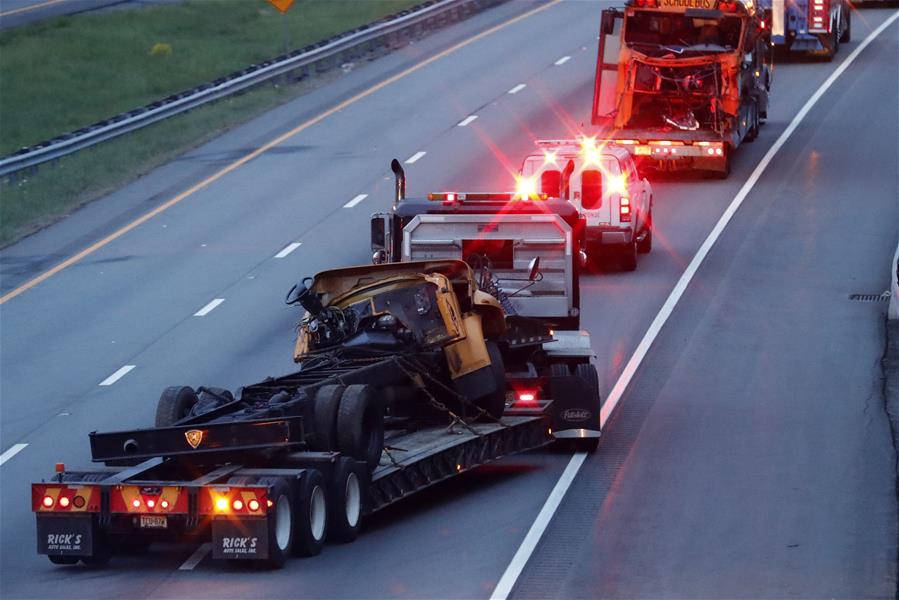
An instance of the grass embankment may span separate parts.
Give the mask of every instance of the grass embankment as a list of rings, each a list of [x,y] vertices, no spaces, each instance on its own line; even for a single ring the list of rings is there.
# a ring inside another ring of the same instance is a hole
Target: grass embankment
[[[299,0],[285,16],[263,0],[188,0],[183,3],[128,10],[115,10],[58,18],[0,33],[0,156],[118,114],[283,53],[285,49],[284,19],[288,22],[290,49],[298,48],[419,3],[421,0]],[[300,93],[297,88],[264,87],[196,110],[59,161],[11,183],[0,182],[0,247],[26,234],[225,130]]]

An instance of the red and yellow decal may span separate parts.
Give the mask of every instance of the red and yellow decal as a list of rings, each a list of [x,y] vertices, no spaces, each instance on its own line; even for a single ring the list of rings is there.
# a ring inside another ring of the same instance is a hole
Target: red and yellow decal
[[[36,512],[58,512],[95,513],[100,511],[100,490],[97,486],[81,485],[49,484],[32,484],[32,510]]]

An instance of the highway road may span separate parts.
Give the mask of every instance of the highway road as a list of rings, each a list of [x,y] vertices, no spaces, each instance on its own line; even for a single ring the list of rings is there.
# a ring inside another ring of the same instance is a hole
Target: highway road
[[[435,190],[505,188],[534,139],[567,136],[588,120],[599,10],[608,2],[519,2],[502,5],[356,70],[166,165],[55,225],[0,252],[0,393],[0,594],[5,598],[410,597],[487,598],[502,579],[513,597],[894,597],[897,584],[896,457],[880,392],[885,304],[851,302],[849,294],[882,292],[899,229],[898,23],[891,8],[863,8],[853,17],[853,37],[834,62],[800,61],[777,66],[769,118],[757,141],[738,150],[730,179],[654,178],[656,246],[632,274],[607,270],[582,277],[583,324],[592,335],[604,397],[609,395],[659,310],[742,187],[745,199],[692,277],[623,393],[597,453],[586,459],[519,576],[502,578],[572,457],[551,450],[514,457],[450,481],[370,519],[355,544],[327,547],[321,556],[265,573],[211,562],[196,543],[152,548],[148,556],[118,556],[107,569],[58,568],[36,555],[28,483],[64,459],[69,467],[89,466],[88,432],[150,425],[160,389],[172,384],[236,386],[289,370],[296,311],[281,302],[293,282],[318,270],[369,261],[367,216],[391,203],[390,158],[406,160],[410,195]],[[895,18],[794,124],[795,115],[870,33]],[[87,247],[90,252],[34,286],[32,279]],[[765,170],[753,172],[785,131],[789,133]],[[153,216],[123,231],[150,210]],[[215,299],[225,300],[197,317]]]
[[[154,4],[178,2],[182,0],[0,0],[0,29],[11,28],[37,22],[48,18],[85,13],[107,8],[135,8]]]

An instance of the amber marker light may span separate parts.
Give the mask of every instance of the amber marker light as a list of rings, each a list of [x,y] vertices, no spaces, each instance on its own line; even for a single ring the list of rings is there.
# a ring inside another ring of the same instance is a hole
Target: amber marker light
[[[226,497],[218,497],[215,503],[215,507],[217,511],[222,512],[226,511],[228,508],[228,501]]]

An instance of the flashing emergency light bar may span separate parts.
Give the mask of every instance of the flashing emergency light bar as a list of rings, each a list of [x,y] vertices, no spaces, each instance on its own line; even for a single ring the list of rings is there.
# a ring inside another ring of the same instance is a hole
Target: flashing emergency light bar
[[[524,198],[519,194],[510,192],[498,193],[470,193],[442,192],[440,193],[428,193],[428,200],[433,201],[439,201],[448,204],[470,202],[498,202],[502,203],[521,200],[547,200],[550,196],[545,193],[533,193]]]

